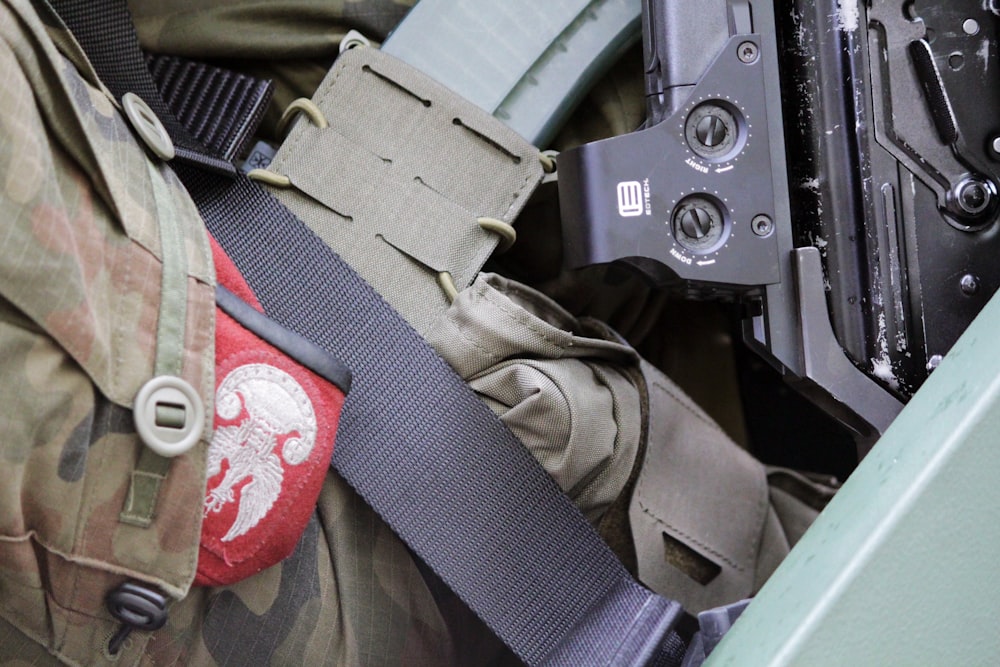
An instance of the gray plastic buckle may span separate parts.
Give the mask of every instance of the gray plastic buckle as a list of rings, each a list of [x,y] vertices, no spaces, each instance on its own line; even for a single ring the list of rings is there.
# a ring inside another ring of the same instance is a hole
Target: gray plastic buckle
[[[173,142],[162,123],[146,102],[134,93],[130,92],[123,95],[121,101],[126,116],[133,128],[147,146],[156,156],[165,161],[169,161],[175,157],[175,150]]]
[[[699,667],[701,666],[752,600],[748,598],[737,602],[699,612],[698,617],[699,630],[692,639],[684,658],[682,667]]]

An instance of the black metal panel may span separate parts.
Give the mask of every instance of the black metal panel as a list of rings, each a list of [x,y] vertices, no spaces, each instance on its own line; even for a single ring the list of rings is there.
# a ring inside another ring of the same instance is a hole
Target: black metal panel
[[[940,2],[871,0],[869,4],[800,0],[780,16],[778,23],[792,209],[797,245],[817,245],[823,256],[828,299],[835,335],[854,364],[905,400],[918,388],[941,355],[945,354],[1000,284],[996,186],[998,161],[993,142],[1000,134],[1000,77],[997,67],[997,16],[977,0]]]

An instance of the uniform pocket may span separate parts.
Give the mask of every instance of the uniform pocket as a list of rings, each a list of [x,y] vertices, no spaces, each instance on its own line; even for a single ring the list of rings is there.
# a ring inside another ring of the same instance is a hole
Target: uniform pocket
[[[469,289],[463,291],[427,335],[428,340],[520,439],[591,520],[596,521],[620,493],[631,472],[639,443],[641,423],[640,396],[630,374],[638,367],[638,356],[630,347],[616,339],[611,331],[595,323],[578,320],[544,295],[524,285],[493,274],[481,274]]]

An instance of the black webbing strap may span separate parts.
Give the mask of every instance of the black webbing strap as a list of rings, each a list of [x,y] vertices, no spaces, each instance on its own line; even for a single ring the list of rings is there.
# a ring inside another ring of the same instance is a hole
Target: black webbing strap
[[[50,4],[80,44],[102,81],[119,101],[125,93],[132,92],[141,97],[161,121],[173,141],[176,154],[175,160],[190,163],[220,173],[235,175],[236,169],[232,162],[205,149],[174,116],[160,97],[148,70],[126,2],[99,0],[51,0]]]
[[[173,56],[149,54],[146,58],[148,69],[166,106],[199,143],[229,163],[241,155],[264,114],[273,91],[271,82],[258,80],[252,77],[225,69]]]
[[[186,165],[175,165],[210,230],[246,278],[268,316],[341,358],[353,372],[353,384],[342,413],[332,465],[402,538],[527,665],[679,665],[684,653],[684,642],[673,628],[683,613],[679,604],[654,594],[635,582],[569,499],[516,438],[466,384],[370,286],[278,201],[245,177],[226,178]],[[73,28],[107,35],[122,32],[84,21]],[[93,63],[103,78],[101,67],[125,68],[116,63]]]
[[[658,648],[643,642],[659,642],[681,613],[680,606],[640,587],[545,471],[494,414],[396,312],[310,230],[247,178],[230,181],[184,168],[179,170],[210,230],[236,264],[271,318],[309,338],[345,362],[353,374],[354,382],[341,416],[333,465],[408,545],[528,664],[594,665],[627,663]],[[683,642],[675,635],[674,656],[683,655]]]

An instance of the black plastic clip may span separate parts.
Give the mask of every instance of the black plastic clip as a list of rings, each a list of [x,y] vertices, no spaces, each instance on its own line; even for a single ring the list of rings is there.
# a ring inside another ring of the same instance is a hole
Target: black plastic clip
[[[107,649],[110,655],[116,655],[127,637],[133,630],[154,631],[164,626],[168,617],[166,596],[153,589],[141,584],[126,582],[108,594],[105,601],[109,612],[124,625],[110,638]]]

